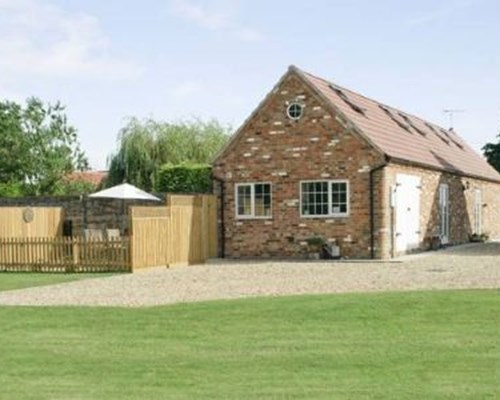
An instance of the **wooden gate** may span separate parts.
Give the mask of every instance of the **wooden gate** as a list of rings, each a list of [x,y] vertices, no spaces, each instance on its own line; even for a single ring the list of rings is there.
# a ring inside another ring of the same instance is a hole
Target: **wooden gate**
[[[131,207],[130,211],[131,243],[131,264],[134,271],[148,267],[161,266],[175,266],[202,263],[209,259],[217,256],[217,201],[214,195],[198,195],[194,196],[176,195],[168,195],[167,200],[167,205],[160,207]]]

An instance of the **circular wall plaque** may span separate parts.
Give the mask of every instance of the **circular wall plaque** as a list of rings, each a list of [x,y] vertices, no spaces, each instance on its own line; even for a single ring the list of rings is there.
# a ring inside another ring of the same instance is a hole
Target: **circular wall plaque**
[[[34,213],[32,208],[27,208],[23,210],[23,218],[24,222],[28,223],[32,222],[34,217]]]

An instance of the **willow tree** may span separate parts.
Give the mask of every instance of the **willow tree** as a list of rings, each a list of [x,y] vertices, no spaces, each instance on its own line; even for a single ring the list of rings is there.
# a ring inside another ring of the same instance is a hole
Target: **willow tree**
[[[216,154],[229,139],[230,128],[222,125],[217,120],[203,121],[198,119],[173,123],[157,121],[152,119],[140,120],[132,117],[118,135],[118,150],[108,158],[109,173],[106,185],[111,186],[124,182],[128,182],[148,191],[156,191],[158,173],[161,166],[166,164],[199,163],[210,163]]]

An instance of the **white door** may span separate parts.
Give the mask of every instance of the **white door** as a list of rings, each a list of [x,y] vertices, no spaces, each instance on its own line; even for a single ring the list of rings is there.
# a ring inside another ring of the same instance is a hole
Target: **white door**
[[[396,219],[395,228],[395,233],[396,251],[400,252],[412,250],[418,248],[420,243],[420,184],[422,180],[417,176],[402,174],[397,174],[396,179],[395,208],[395,215]]]
[[[449,221],[450,217],[449,206],[449,188],[447,184],[441,184],[439,188],[439,203],[440,225],[440,236],[442,244],[449,244],[450,229],[450,225]]]
[[[475,191],[474,212],[474,232],[472,233],[475,233],[479,235],[482,233],[482,194],[480,189],[476,189]]]

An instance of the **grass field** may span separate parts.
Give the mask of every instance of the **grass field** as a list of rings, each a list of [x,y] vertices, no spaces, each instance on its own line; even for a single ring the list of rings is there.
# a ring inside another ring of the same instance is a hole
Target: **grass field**
[[[110,276],[111,274],[102,273],[98,274],[84,273],[79,274],[75,273],[74,274],[54,273],[30,273],[2,272],[0,275],[0,291],[19,289],[30,287],[47,285],[66,282],[75,280],[86,279],[96,277]]]
[[[5,399],[267,399],[496,399],[500,397],[500,291],[423,292],[289,297],[212,302],[140,309],[84,308],[40,308],[0,307],[1,341],[0,398]]]

